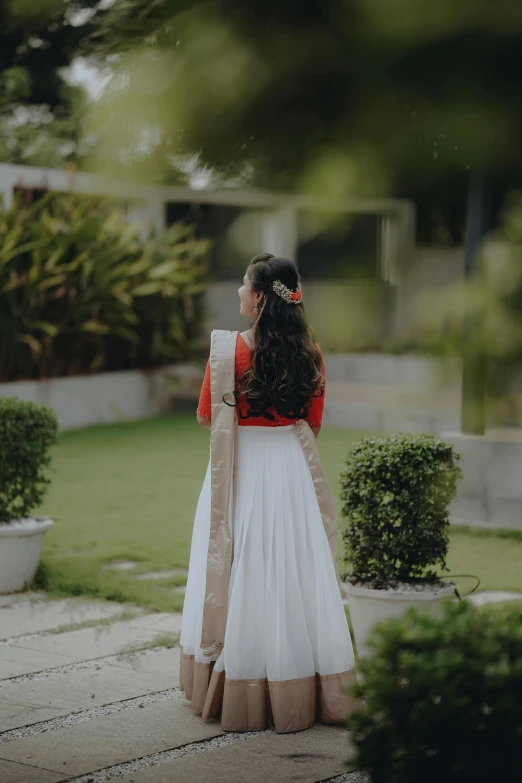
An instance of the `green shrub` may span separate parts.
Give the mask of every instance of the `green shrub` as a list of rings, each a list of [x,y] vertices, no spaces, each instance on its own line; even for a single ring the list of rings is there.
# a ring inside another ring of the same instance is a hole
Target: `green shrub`
[[[522,781],[522,614],[519,608],[479,610],[464,603],[446,603],[440,616],[417,614],[412,610],[403,618],[380,625],[373,636],[373,655],[360,663],[365,685],[356,689],[366,702],[349,719],[348,723],[356,749],[355,765],[372,769],[372,783],[488,783],[494,781]]]
[[[189,358],[201,327],[202,301],[209,243],[195,238],[190,227],[174,226],[160,237],[140,241],[137,227],[129,225],[122,211],[104,201],[73,196],[48,194],[28,207],[20,202],[0,216],[0,381],[52,377],[131,368],[143,368]]]
[[[56,414],[51,408],[13,398],[0,397],[0,523],[6,523],[26,515],[39,506],[45,494],[49,481],[47,470],[50,463],[50,448],[57,440],[58,424]]]
[[[435,566],[444,570],[448,548],[449,506],[455,496],[457,483],[460,473],[457,463],[459,459],[452,446],[430,435],[420,434],[401,434],[381,439],[367,438],[354,444],[347,456],[341,477],[343,514],[348,522],[343,534],[345,544],[345,561],[349,567],[351,581],[368,583],[377,588],[392,586],[395,582],[432,581],[436,579]]]

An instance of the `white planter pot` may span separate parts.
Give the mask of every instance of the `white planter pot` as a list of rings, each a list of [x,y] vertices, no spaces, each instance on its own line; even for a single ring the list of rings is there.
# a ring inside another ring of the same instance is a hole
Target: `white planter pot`
[[[379,621],[401,617],[411,606],[420,611],[431,613],[437,611],[441,601],[454,595],[454,587],[449,585],[428,590],[417,591],[413,590],[380,590],[345,584],[346,599],[348,604],[357,651],[360,658],[367,658],[370,653],[367,643],[373,629]]]
[[[6,525],[0,524],[0,594],[11,593],[22,590],[30,584],[35,574],[40,558],[43,546],[45,533],[53,526],[54,522],[50,520],[35,520],[30,519]]]

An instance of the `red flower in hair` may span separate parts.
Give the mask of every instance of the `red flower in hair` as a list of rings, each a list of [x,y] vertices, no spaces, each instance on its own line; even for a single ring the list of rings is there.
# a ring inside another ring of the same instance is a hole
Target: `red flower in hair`
[[[301,287],[299,281],[295,292],[288,288],[279,280],[275,280],[272,284],[272,288],[276,294],[282,298],[286,302],[290,304],[297,304],[301,302],[302,298]]]

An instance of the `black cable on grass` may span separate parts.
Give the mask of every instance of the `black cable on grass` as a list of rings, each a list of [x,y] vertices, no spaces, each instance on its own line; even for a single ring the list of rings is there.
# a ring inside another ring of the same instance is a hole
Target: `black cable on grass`
[[[475,575],[463,574],[446,574],[438,577],[442,580],[454,578],[470,578],[476,580],[476,584],[465,596],[461,596],[456,586],[454,586],[454,591],[458,599],[462,600],[467,597],[473,593],[477,590],[481,583],[480,578]]]

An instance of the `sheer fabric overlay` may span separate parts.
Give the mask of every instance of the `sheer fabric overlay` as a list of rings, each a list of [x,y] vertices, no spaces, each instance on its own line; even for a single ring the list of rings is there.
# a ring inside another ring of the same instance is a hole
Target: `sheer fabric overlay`
[[[316,721],[343,722],[356,703],[346,690],[354,680],[354,656],[331,549],[322,520],[313,480],[294,425],[276,427],[242,426],[238,428],[237,472],[232,520],[233,552],[224,648],[221,653],[208,659],[201,648],[211,504],[210,465],[207,471],[196,512],[182,626],[181,685],[194,707],[206,718],[220,718],[222,728],[229,731],[258,730],[274,725],[278,733],[306,729]]]

